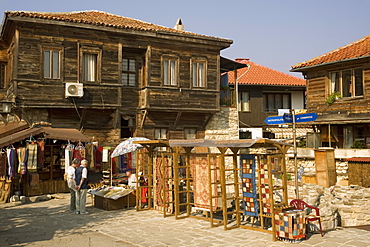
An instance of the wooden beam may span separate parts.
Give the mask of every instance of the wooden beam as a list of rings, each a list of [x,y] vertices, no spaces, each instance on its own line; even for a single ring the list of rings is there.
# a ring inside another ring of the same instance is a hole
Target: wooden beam
[[[4,122],[6,125],[8,122],[8,121],[1,113],[0,116],[0,120]]]
[[[205,128],[211,119],[213,115],[214,114],[207,113],[209,114],[206,114],[205,118],[206,118],[204,123],[202,127],[203,127],[203,130]]]
[[[143,112],[143,116],[141,120],[140,128],[142,129],[144,125],[148,112],[149,111],[145,110]]]
[[[182,113],[183,112],[178,112],[174,123],[174,125],[175,129],[181,117]]]

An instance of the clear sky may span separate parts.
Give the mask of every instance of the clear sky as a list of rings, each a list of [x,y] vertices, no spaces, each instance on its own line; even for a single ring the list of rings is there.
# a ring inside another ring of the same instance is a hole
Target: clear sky
[[[231,1],[221,0],[121,0],[24,0],[0,0],[0,13],[3,20],[3,13],[8,10],[15,10],[61,12],[88,10],[99,10],[119,15],[138,19],[148,22],[172,28],[178,18],[182,19],[186,31],[218,37],[231,39],[235,42],[230,47],[222,51],[221,55],[230,59],[241,58],[250,58],[251,61],[282,72],[301,77],[300,73],[289,73],[291,66],[297,63],[305,61],[350,43],[370,34],[370,0],[235,0]]]

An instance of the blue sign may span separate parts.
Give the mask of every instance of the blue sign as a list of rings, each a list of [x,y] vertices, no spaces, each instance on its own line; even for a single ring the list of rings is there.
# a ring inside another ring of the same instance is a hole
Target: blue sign
[[[283,124],[285,123],[283,117],[284,116],[271,116],[273,117],[268,117],[263,121],[266,123],[270,125],[275,124]]]
[[[275,124],[282,124],[293,123],[293,115],[289,114],[285,114],[282,116],[276,116],[268,117],[263,121],[266,123],[270,125]],[[318,118],[317,114],[313,113],[307,113],[305,114],[299,114],[295,115],[295,123],[305,122],[314,121]]]
[[[285,113],[283,116],[284,122],[287,123],[293,123],[293,116],[291,114]]]
[[[318,117],[316,113],[307,113],[305,114],[301,114],[295,115],[295,121],[296,123],[303,122],[315,121],[317,118]]]

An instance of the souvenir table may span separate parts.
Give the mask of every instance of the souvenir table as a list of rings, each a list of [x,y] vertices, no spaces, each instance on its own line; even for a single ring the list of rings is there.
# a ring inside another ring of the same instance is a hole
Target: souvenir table
[[[136,206],[136,197],[135,193],[136,193],[134,189],[128,189],[121,187],[108,187],[102,189],[89,191],[89,193],[93,195],[94,201],[94,206],[101,209],[108,210],[115,210],[127,208]]]
[[[284,211],[279,213],[275,213],[275,230],[277,238],[281,240],[286,239],[293,240],[297,240],[303,238],[305,238],[305,228],[306,230],[305,221],[305,212],[300,210],[287,210],[289,211]]]

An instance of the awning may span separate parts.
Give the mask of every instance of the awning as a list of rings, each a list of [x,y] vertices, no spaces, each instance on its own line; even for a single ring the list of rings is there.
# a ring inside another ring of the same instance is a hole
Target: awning
[[[9,135],[20,131],[25,129],[29,128],[29,126],[27,122],[23,121],[18,121],[20,122],[9,122],[8,124],[4,125],[0,125],[0,138],[4,137]]]
[[[33,127],[28,129],[17,132],[4,137],[0,139],[0,147],[7,146],[19,141],[29,138],[31,135],[34,136],[44,133],[44,137],[49,139],[64,140],[68,140],[74,142],[78,141],[85,142],[91,141],[90,139],[79,131],[75,129],[51,128],[53,127]]]
[[[247,67],[247,65],[245,64],[239,63],[235,61],[222,57],[220,57],[220,72],[222,73],[226,72],[231,71],[242,68]]]

